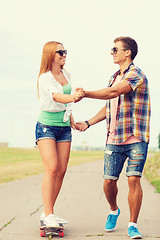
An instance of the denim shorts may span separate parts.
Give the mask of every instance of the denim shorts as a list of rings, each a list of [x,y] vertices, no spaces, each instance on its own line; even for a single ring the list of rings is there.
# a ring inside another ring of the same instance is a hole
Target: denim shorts
[[[71,142],[72,140],[71,127],[69,126],[59,127],[61,126],[53,126],[45,125],[41,123],[37,122],[36,127],[35,133],[36,137],[36,139],[35,143],[37,144],[38,141],[44,139],[52,139],[56,141],[57,142]]]
[[[128,158],[126,171],[126,175],[127,177],[132,176],[140,176],[141,178],[143,169],[146,160],[148,147],[148,143],[144,142],[137,142],[137,143],[122,145],[117,145],[107,144],[105,149],[104,162],[104,177],[105,179],[116,180],[118,179],[121,172],[122,171],[125,160]]]

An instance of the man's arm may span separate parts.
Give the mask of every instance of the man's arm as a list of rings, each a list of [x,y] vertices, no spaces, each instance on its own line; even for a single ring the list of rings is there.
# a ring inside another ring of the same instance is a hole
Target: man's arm
[[[123,94],[127,93],[132,91],[132,89],[130,85],[128,83],[124,82],[121,82],[119,83],[114,86],[105,88],[100,90],[94,91],[84,91],[84,97],[91,98],[99,99],[103,99],[105,100],[115,98],[120,95]]]
[[[88,120],[89,125],[91,126],[99,122],[104,120],[105,118],[106,120],[106,106],[104,106],[95,116]],[[77,130],[81,131],[85,131],[88,127],[87,123],[84,121],[80,122],[78,122],[76,123],[77,127]]]

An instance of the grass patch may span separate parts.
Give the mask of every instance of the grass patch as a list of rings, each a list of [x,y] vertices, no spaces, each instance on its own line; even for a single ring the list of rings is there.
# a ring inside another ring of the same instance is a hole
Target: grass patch
[[[14,180],[23,178],[30,175],[34,175],[39,174],[43,172],[43,165],[39,151],[37,148],[33,149],[28,149],[10,148],[0,147],[0,167],[1,171],[0,178],[0,184],[2,183],[9,182]],[[144,173],[149,182],[155,186],[156,192],[160,193],[160,153],[149,153],[147,159],[144,169]],[[103,159],[104,153],[103,151],[71,151],[69,163],[69,166],[73,166],[87,162],[95,161],[96,160]]]
[[[43,165],[40,154],[38,149],[29,149],[9,148],[1,147],[0,150],[0,167],[1,171],[0,178],[0,184],[2,183],[9,182],[14,180],[23,178],[30,175],[34,175],[39,174],[43,172]],[[70,159],[69,162],[69,166],[73,166],[87,162],[93,161],[96,160],[103,159],[103,151],[71,151]]]
[[[147,160],[144,168],[144,173],[146,177],[152,185],[154,185],[156,189],[156,192],[160,193],[160,153],[152,153],[148,154]]]

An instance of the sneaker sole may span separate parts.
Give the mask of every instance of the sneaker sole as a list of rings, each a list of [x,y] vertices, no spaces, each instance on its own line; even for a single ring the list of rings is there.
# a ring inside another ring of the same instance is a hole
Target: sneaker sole
[[[132,237],[129,235],[128,235],[130,238],[135,239],[142,239],[142,236],[138,235]]]
[[[44,222],[44,221],[41,220],[40,223],[40,227],[41,229],[50,228],[64,228],[62,226],[58,225],[52,226],[54,225],[49,225],[49,224]]]
[[[59,224],[68,224],[68,221],[61,221],[56,219]],[[40,221],[44,221],[44,218],[41,218]]]
[[[115,227],[111,229],[105,229],[106,232],[110,232],[114,230],[115,228]]]
[[[62,229],[63,231],[64,227],[59,226],[55,226],[51,225],[53,226],[49,225],[45,225],[47,226],[43,226],[39,228],[43,230],[52,228],[55,229]]]
[[[58,220],[56,221],[60,224],[68,224],[68,221],[58,221]]]

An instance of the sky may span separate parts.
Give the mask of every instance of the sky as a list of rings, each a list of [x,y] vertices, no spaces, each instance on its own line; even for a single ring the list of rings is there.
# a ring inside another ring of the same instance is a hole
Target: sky
[[[160,4],[160,0],[136,0],[132,1],[124,0],[60,0],[62,1],[48,0],[44,1],[38,0],[30,0],[26,1],[20,0],[7,0],[1,1],[0,26],[0,142],[8,142],[10,147],[18,147],[29,148],[34,147],[34,132],[39,113],[39,105],[36,87],[40,64],[42,51],[44,44],[49,41],[60,41],[68,51],[67,61],[65,67],[70,73],[72,83],[74,87],[82,87],[87,90],[96,90],[106,87],[109,79],[112,74],[119,69],[118,65],[114,65],[110,50],[113,46],[113,41],[116,37],[123,36],[129,36],[133,38],[137,41],[139,48],[138,54],[134,62],[146,75],[149,81],[152,108],[151,127],[150,147],[157,147],[158,143],[158,135],[160,132],[160,99],[159,60],[160,18],[159,14]],[[104,147],[106,139],[106,124],[104,120],[84,132],[73,131],[73,141],[72,146]],[[87,120],[95,115],[105,104],[104,100],[83,99],[82,101],[73,105],[73,115],[76,121]]]

